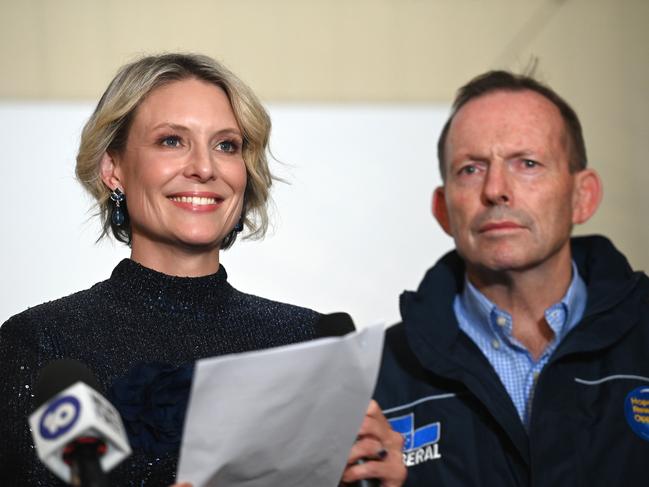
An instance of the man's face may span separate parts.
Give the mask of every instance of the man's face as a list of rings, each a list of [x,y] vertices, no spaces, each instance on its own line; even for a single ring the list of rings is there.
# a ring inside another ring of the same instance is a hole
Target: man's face
[[[458,111],[451,124],[445,147],[445,160],[447,175],[445,186],[437,189],[434,202],[434,213],[444,230],[454,238],[457,250],[467,264],[467,270],[500,272],[524,270],[549,263],[570,259],[569,240],[573,224],[585,221],[595,211],[584,211],[581,177],[594,175],[590,170],[571,174],[569,170],[569,145],[561,113],[550,101],[533,91],[496,91],[471,100]]]

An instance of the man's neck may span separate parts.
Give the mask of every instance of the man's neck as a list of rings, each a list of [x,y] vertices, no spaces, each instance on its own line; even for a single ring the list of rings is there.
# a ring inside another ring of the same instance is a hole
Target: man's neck
[[[467,267],[467,275],[472,284],[491,301],[512,316],[513,336],[526,347],[535,360],[539,358],[547,346],[554,337],[554,333],[545,319],[545,311],[551,306],[561,300],[569,288],[572,276],[571,254],[569,248],[562,254],[539,266],[522,270],[512,270],[495,272]]]

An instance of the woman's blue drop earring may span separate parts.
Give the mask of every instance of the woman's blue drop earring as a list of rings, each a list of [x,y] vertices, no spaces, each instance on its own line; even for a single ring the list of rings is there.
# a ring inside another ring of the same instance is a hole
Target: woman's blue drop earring
[[[235,233],[239,233],[244,230],[243,217],[240,217],[240,218],[234,228]]]
[[[125,194],[118,188],[116,188],[110,192],[110,198],[115,204],[112,213],[111,217],[111,221],[115,226],[119,226],[123,225],[125,220],[125,216],[124,211],[121,205],[125,200]]]

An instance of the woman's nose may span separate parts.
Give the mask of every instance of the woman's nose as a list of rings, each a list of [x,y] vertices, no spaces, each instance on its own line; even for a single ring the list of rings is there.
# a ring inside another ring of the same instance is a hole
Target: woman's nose
[[[192,149],[188,163],[185,169],[185,176],[189,178],[198,180],[202,182],[215,179],[217,173],[216,164],[212,157],[211,151],[207,148],[200,148],[196,147]]]

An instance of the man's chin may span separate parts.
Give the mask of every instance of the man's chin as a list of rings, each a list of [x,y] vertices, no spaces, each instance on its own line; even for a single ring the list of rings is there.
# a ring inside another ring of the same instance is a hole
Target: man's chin
[[[538,263],[538,259],[535,259],[525,253],[521,252],[521,248],[513,250],[505,251],[501,250],[499,251],[495,250],[491,252],[485,249],[480,252],[480,255],[464,257],[467,266],[483,272],[500,273],[523,271],[532,268]]]

